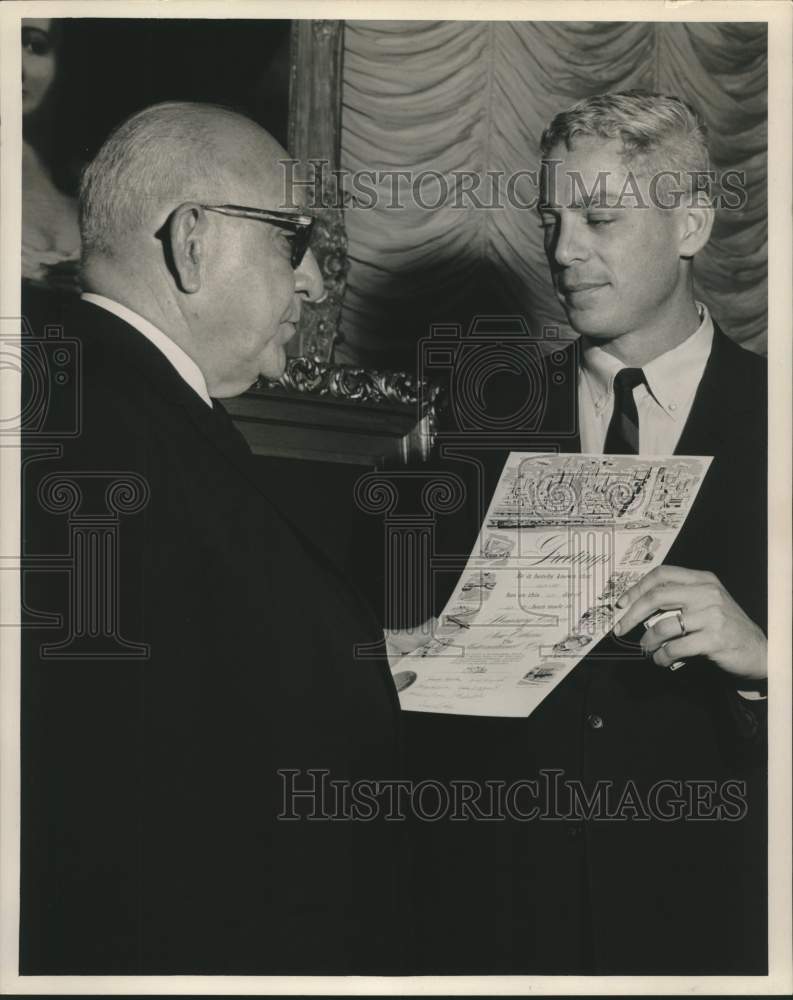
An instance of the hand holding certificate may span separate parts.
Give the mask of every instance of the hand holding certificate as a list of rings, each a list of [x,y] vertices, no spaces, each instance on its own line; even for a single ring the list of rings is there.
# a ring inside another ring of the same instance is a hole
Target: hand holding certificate
[[[640,644],[658,665],[673,667],[680,657],[705,656],[738,681],[748,685],[763,682],[767,676],[766,638],[761,629],[753,622],[733,599],[713,573],[662,565],[651,571],[619,599],[618,608],[625,613],[613,628],[616,635],[625,634],[653,610],[678,609],[673,617],[654,615]]]
[[[618,600],[663,561],[690,509],[711,460],[706,457],[655,457],[611,455],[547,455],[511,453],[505,465],[476,544],[463,573],[430,638],[392,667],[404,710],[458,714],[521,717],[529,714],[615,624]]]

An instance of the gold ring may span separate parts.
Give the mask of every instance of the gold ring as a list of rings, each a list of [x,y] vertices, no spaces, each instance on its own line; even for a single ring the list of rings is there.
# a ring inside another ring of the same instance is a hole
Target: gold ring
[[[685,636],[687,633],[682,609],[676,609],[675,613],[677,617],[679,623],[680,629],[680,637]]]

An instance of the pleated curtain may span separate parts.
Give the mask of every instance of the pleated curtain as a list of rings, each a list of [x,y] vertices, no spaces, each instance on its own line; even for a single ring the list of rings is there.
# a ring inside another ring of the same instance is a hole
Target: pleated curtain
[[[505,178],[537,167],[540,134],[553,115],[584,96],[637,87],[681,96],[697,108],[710,130],[713,169],[744,171],[746,199],[742,208],[719,211],[711,242],[696,259],[697,292],[729,335],[754,351],[766,351],[767,295],[766,159],[767,65],[766,25],[747,23],[475,22],[347,22],[345,27],[341,153],[343,171],[435,171],[447,179],[464,170],[486,180],[489,171]],[[418,344],[434,324],[469,323],[478,315],[522,315],[534,337],[555,326],[562,336],[572,336],[551,287],[536,212],[518,207],[478,208],[452,184],[442,202],[442,182],[427,174],[419,192],[427,207],[423,209],[410,194],[410,181],[366,181],[378,194],[345,209],[350,265],[337,358],[377,366],[412,366]],[[514,187],[515,199],[530,202],[531,183]],[[486,182],[478,189],[479,203],[493,203]]]

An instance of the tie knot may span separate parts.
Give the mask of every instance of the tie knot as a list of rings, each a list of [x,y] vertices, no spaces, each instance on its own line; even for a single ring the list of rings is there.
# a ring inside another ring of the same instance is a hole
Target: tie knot
[[[640,368],[624,368],[617,373],[614,379],[614,391],[615,395],[622,395],[625,393],[630,392],[638,386],[646,382],[643,370]]]

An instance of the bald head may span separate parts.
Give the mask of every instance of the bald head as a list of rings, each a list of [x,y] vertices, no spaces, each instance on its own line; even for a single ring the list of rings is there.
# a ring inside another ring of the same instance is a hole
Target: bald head
[[[295,255],[296,223],[216,211],[222,204],[274,210],[284,208],[283,176],[278,161],[287,155],[269,134],[243,115],[213,105],[170,103],[151,107],[131,117],[110,136],[84,174],[80,195],[84,287],[128,307],[180,346],[199,367],[211,394],[222,398],[243,392],[261,375],[278,379],[286,363],[285,347],[297,329],[303,302],[318,299],[323,291],[322,277],[310,248],[298,259]]]
[[[170,212],[182,202],[233,203],[276,208],[281,200],[281,177],[277,162],[288,155],[270,135],[243,115],[219,106],[171,101],[142,110],[125,121],[112,133],[83,174],[80,191],[80,223],[84,263],[97,255],[110,258],[120,256],[144,234],[150,237],[165,223]]]

